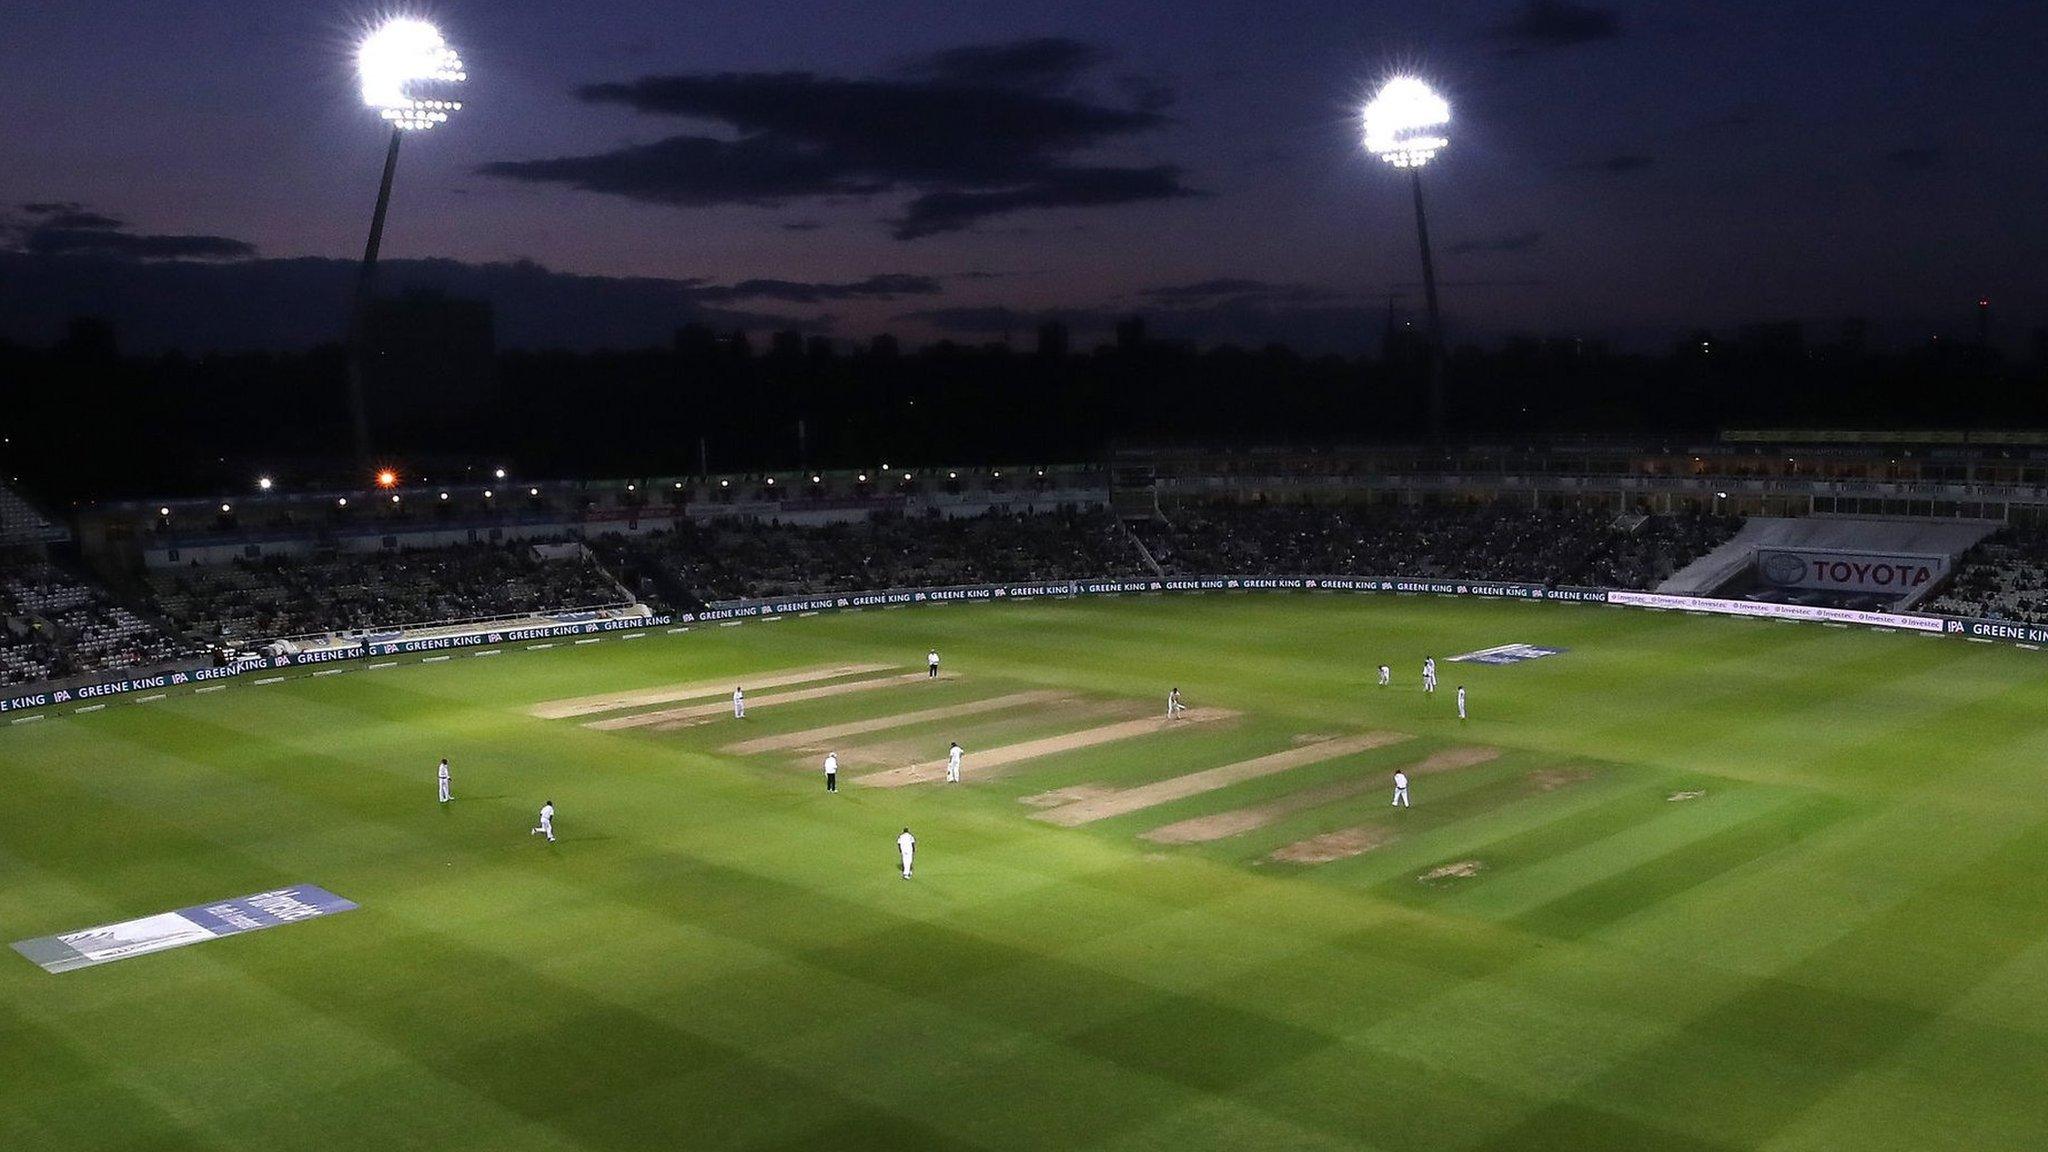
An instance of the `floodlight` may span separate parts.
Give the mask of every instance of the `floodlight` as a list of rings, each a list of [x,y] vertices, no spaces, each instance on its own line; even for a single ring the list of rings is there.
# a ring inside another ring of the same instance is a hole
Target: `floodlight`
[[[1407,76],[1391,78],[1362,110],[1364,147],[1396,168],[1421,167],[1449,144],[1445,131],[1451,116],[1448,103],[1423,81]]]
[[[1411,179],[1429,325],[1429,423],[1432,439],[1441,437],[1443,426],[1442,368],[1442,332],[1435,273],[1429,242],[1420,169],[1448,145],[1449,104],[1423,81],[1411,76],[1397,76],[1387,81],[1361,111],[1364,148],[1397,169],[1407,169]]]
[[[270,491],[273,487],[273,480],[269,477],[265,476],[258,479],[258,486],[261,491]]]
[[[230,513],[232,509],[230,504],[224,503],[220,506],[221,513],[226,514]]]
[[[159,516],[167,517],[171,514],[171,510],[166,506],[164,507],[160,507],[159,512]]]
[[[346,507],[348,503],[348,499],[345,497],[340,497],[337,501],[337,507]]]
[[[487,489],[483,491],[483,495],[486,499],[490,499],[494,498],[494,491]]]
[[[450,113],[461,109],[460,102],[415,96],[411,88],[416,84],[454,84],[467,79],[461,59],[436,27],[422,20],[400,17],[383,23],[361,42],[356,55],[363,102],[399,130],[424,130],[447,121]]]
[[[501,467],[494,470],[494,478],[502,480],[506,477],[506,470]]]
[[[375,477],[376,484],[380,487],[387,488],[394,487],[398,481],[398,474],[393,469],[383,469],[378,472]]]

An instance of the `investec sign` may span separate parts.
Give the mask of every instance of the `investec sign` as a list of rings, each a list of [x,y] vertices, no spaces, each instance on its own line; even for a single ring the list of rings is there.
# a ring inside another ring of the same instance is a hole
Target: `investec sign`
[[[1901,595],[1917,591],[1939,580],[1948,571],[1949,561],[1946,556],[1887,554],[1810,550],[1765,550],[1758,551],[1758,571],[1764,582],[1771,586]]]

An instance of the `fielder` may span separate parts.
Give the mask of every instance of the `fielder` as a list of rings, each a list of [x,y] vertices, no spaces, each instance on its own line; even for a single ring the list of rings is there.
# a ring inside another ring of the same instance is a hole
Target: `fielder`
[[[1177,718],[1182,713],[1186,711],[1186,707],[1182,701],[1179,689],[1175,687],[1170,690],[1167,702],[1167,719],[1170,721]]]
[[[744,719],[745,713],[745,697],[741,688],[736,687],[732,698],[734,719]]]
[[[825,789],[829,793],[837,793],[837,782],[838,764],[836,752],[829,752],[824,762]]]
[[[906,827],[897,839],[901,863],[902,877],[907,880],[912,879],[915,839],[910,830]]]
[[[1410,807],[1408,785],[1408,779],[1404,771],[1397,770],[1394,774],[1394,796],[1391,806]]]
[[[450,771],[449,762],[445,757],[439,761],[438,772],[438,801],[444,804],[449,802],[451,798]]]
[[[1425,658],[1423,669],[1424,688],[1426,693],[1433,693],[1436,689],[1436,663],[1434,657]]]
[[[1378,685],[1385,688],[1391,684],[1391,670],[1388,665],[1383,664],[1378,667]]]
[[[1463,721],[1467,719],[1467,696],[1465,686],[1459,685],[1456,691],[1457,710],[1459,719]]]
[[[554,842],[556,838],[553,832],[552,823],[555,812],[555,807],[551,800],[546,800],[539,812],[539,826],[532,829],[529,835],[544,835],[548,842]]]
[[[950,747],[946,781],[950,783],[960,782],[963,751],[957,741],[951,743]]]
[[[935,648],[928,651],[927,659],[928,671],[928,678],[935,678],[939,677],[940,661],[939,655]]]

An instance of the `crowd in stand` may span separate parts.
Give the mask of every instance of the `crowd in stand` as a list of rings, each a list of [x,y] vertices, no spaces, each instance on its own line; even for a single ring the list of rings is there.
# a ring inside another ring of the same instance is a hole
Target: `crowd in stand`
[[[1653,587],[1677,569],[1730,537],[1740,522],[1726,517],[1617,515],[1612,511],[1548,511],[1498,504],[1476,507],[1282,505],[1191,506],[1169,511],[1166,519],[1142,523],[1135,529],[1156,560],[1172,574],[1407,575],[1643,589]]]
[[[642,596],[679,609],[715,601],[892,588],[1019,582],[1093,576],[1149,574],[1119,523],[1107,511],[1069,511],[1053,514],[1025,515],[990,514],[971,518],[884,518],[814,526],[725,520],[642,536],[609,535],[592,544],[626,584]]]
[[[151,571],[131,611],[101,589],[42,560],[0,566],[0,682],[18,684],[247,648],[282,637],[374,631],[439,622],[561,611],[621,603],[627,591],[660,606],[683,611],[716,601],[900,588],[1162,575],[1436,575],[1485,580],[1646,588],[1729,537],[1739,522],[1725,518],[1617,515],[1611,511],[1542,511],[1516,506],[1455,507],[1206,505],[1169,508],[1165,517],[1126,526],[1105,509],[960,518],[888,516],[822,526],[726,519],[643,535],[606,535],[583,547],[537,549],[529,543],[268,558]],[[1995,586],[2006,596],[2044,587],[2045,542],[2033,537],[2029,564],[2013,564]],[[1955,596],[1980,585],[1959,581]]]
[[[160,664],[192,654],[193,647],[112,600],[102,588],[45,561],[17,558],[0,562],[0,685],[31,684],[69,676]]]
[[[281,637],[354,631],[615,604],[625,599],[604,572],[579,553],[575,559],[544,560],[530,544],[504,545],[476,544],[427,549],[358,553],[330,552],[307,557],[279,557],[155,571],[148,577],[153,605],[188,634],[229,647]]]
[[[1996,619],[2032,624],[2048,624],[2048,527],[2006,527],[1963,555],[1947,588],[1921,606],[1929,612]]]

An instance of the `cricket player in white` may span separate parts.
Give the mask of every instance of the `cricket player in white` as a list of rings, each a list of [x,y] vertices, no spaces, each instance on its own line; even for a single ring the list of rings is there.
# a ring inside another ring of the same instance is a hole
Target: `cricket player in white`
[[[828,792],[837,793],[837,780],[838,764],[836,752],[829,752],[824,762],[825,785]]]
[[[736,719],[743,719],[745,715],[745,697],[741,688],[736,687],[733,694],[733,714]]]
[[[928,678],[935,678],[939,676],[940,657],[935,648],[927,652]]]
[[[1458,718],[1462,721],[1467,720],[1467,696],[1465,687],[1461,685],[1457,687],[1456,695]]]
[[[1378,683],[1380,687],[1385,687],[1390,685],[1391,679],[1391,669],[1387,664],[1381,664],[1378,669]]]
[[[1170,691],[1167,702],[1167,718],[1171,720],[1175,719],[1186,710],[1178,688],[1174,687]]]
[[[907,880],[912,878],[915,839],[910,830],[906,827],[897,839],[902,871],[902,878]]]
[[[961,765],[963,753],[961,746],[956,742],[951,742],[946,781],[954,783],[960,782]]]
[[[1433,693],[1436,689],[1436,670],[1435,661],[1433,657],[1425,659],[1423,670],[1424,689],[1426,693]]]
[[[439,761],[438,772],[438,799],[440,803],[447,803],[451,800],[450,781],[450,769],[448,760],[444,758]]]
[[[1405,772],[1397,770],[1394,775],[1394,796],[1391,806],[1410,807],[1408,787],[1408,779]]]
[[[530,835],[544,835],[549,842],[554,842],[556,838],[552,829],[552,823],[555,812],[555,808],[551,800],[546,800],[539,812],[539,826],[531,830]]]

